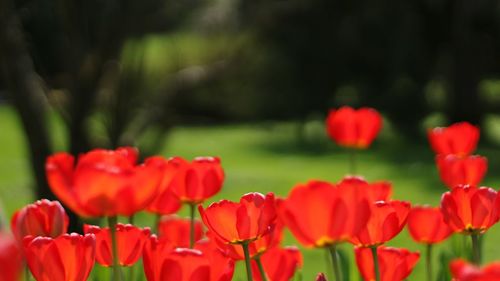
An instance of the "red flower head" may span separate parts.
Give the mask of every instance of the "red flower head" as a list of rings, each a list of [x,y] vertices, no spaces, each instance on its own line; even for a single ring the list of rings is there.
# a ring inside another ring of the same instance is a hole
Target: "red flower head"
[[[459,122],[461,123],[456,123],[448,127],[437,127],[428,131],[428,136],[430,144],[435,153],[445,155],[450,154],[454,154],[460,157],[471,154],[476,148],[479,138],[479,130],[477,127],[466,122]]]
[[[199,250],[192,249],[178,248],[174,249],[167,241],[159,241],[153,235],[144,247],[143,259],[145,275],[148,281],[219,281],[211,279],[209,259]]]
[[[163,216],[160,221],[158,227],[159,238],[168,240],[174,247],[188,248],[190,243],[190,223],[191,223],[189,219],[181,218],[175,215],[168,216]],[[200,240],[203,236],[203,229],[201,221],[195,219],[195,241]]]
[[[381,281],[399,281],[403,280],[409,276],[419,259],[420,255],[418,252],[411,252],[406,249],[401,249],[389,247],[378,247],[377,252],[378,260],[380,268]],[[356,263],[361,274],[364,280],[375,280],[373,260],[371,249],[360,247],[356,247],[355,250]]]
[[[195,245],[195,249],[199,250],[208,258],[210,265],[210,281],[231,281],[234,273],[235,263],[234,259],[231,258],[224,254],[213,241],[207,239],[203,239],[197,241]]]
[[[64,209],[58,201],[51,201],[44,199],[42,199],[26,206],[14,214],[11,220],[11,228],[17,240],[21,242],[24,237],[29,235],[34,236],[45,236],[54,238],[67,232],[67,229],[69,221]]]
[[[366,223],[370,216],[370,207],[373,196],[387,193],[381,192],[369,191],[370,187],[363,179],[353,177],[344,179],[337,187],[327,182],[315,181],[311,181],[306,184],[300,184],[294,187],[287,198],[278,205],[280,217],[298,240],[302,244],[307,247],[322,247],[348,240],[357,235]]]
[[[302,255],[299,250],[295,247],[286,247],[284,248],[276,247],[271,249],[262,255],[260,259],[263,265],[264,270],[269,281],[288,281],[292,279],[297,269],[302,266]],[[256,281],[260,281],[262,280],[257,263],[252,259],[252,267],[253,279]]]
[[[32,274],[37,281],[86,281],[94,265],[95,253],[95,237],[91,233],[84,236],[73,233],[62,235],[54,239],[47,237],[36,237],[28,236],[23,239],[27,259],[27,263]]]
[[[442,180],[450,189],[460,184],[465,184],[477,186],[481,182],[487,171],[487,158],[477,155],[460,157],[451,154],[449,155],[438,155],[436,158],[436,163]]]
[[[130,266],[136,263],[141,256],[144,244],[151,234],[149,228],[141,229],[129,224],[125,225],[121,224],[116,224],[117,241],[117,245],[119,264],[122,266]],[[113,257],[111,239],[111,235],[109,227],[103,228],[99,228],[98,226],[88,225],[84,225],[84,232],[87,234],[94,234],[96,238],[96,259],[98,263],[104,266],[109,267],[113,265]]]
[[[500,217],[500,200],[498,194],[494,189],[486,187],[477,188],[469,185],[460,185],[443,194],[441,201],[441,209],[445,222],[450,226],[453,231],[467,234],[482,233],[498,221]]]
[[[398,234],[400,233],[406,223],[407,217],[410,210],[410,205],[408,202],[400,201],[378,201],[373,204],[371,210],[371,215],[368,221],[362,230],[350,242],[357,246],[368,247],[378,246],[390,240]]]
[[[152,212],[158,214],[166,215],[175,213],[181,208],[181,204],[180,200],[177,196],[173,191],[173,184],[174,186],[176,176],[184,172],[188,164],[186,161],[181,158],[177,157],[171,158],[169,160],[165,160],[159,157],[156,157],[160,163],[163,162],[163,178],[160,184],[157,196],[155,198],[147,207],[147,211]]]
[[[179,197],[181,201],[191,204],[199,204],[218,193],[222,187],[224,179],[224,172],[218,157],[196,157],[190,164],[179,158],[176,160],[183,165],[183,169],[180,169],[177,175],[171,184],[173,192]]]
[[[491,281],[500,280],[500,262],[494,262],[480,268],[463,260],[458,259],[450,262],[450,270],[454,281]]]
[[[248,246],[249,252],[251,258],[264,253],[269,249],[275,247],[281,243],[283,236],[283,226],[280,222],[276,222],[273,228],[269,233],[254,241],[250,242]],[[245,258],[243,250],[241,246],[233,244],[228,244],[221,240],[210,232],[208,232],[207,235],[211,240],[215,242],[219,249],[225,253],[230,257],[235,260],[244,260]]]
[[[326,120],[327,132],[331,139],[341,146],[360,149],[367,149],[373,141],[382,127],[382,119],[379,113],[375,110],[371,108],[361,108],[357,110],[350,107],[345,106],[335,110],[330,110],[330,111]]]
[[[0,232],[0,269],[1,275],[0,280],[5,281],[19,281],[23,267],[22,262],[22,256],[21,251],[18,246],[19,244],[11,237],[6,234],[7,233]]]
[[[120,215],[129,216],[140,210],[144,209],[154,198],[162,178],[163,163],[156,158],[146,159],[145,164],[135,165],[138,156],[137,150],[128,147],[111,150],[96,149],[80,156],[76,165],[74,157],[66,153],[58,153],[47,158],[46,169],[49,184],[52,190],[61,201],[79,215],[85,217],[96,216],[115,216]]]
[[[212,204],[206,209],[199,205],[199,210],[204,223],[210,231],[221,240],[227,243],[239,244],[245,242],[250,242],[260,238],[270,232],[274,226],[276,219],[276,214],[274,198],[274,194],[270,193],[265,196],[256,192],[246,194],[242,196],[239,203],[223,200]]]
[[[315,280],[318,281],[327,281],[326,277],[324,273],[318,273],[318,275],[317,275]]]
[[[445,223],[440,209],[427,206],[418,206],[412,208],[409,213],[407,223],[409,232],[411,236],[416,242],[428,244],[432,244],[440,242],[449,237],[453,233],[449,226]]]

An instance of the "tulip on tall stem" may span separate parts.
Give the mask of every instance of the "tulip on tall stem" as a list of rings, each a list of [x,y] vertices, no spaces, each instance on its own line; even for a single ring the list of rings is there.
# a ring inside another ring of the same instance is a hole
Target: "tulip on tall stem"
[[[115,281],[120,281],[122,280],[121,271],[119,263],[118,253],[117,238],[116,229],[117,219],[116,215],[112,217],[108,217],[108,223],[110,228],[112,245],[113,265],[113,271],[112,280]]]

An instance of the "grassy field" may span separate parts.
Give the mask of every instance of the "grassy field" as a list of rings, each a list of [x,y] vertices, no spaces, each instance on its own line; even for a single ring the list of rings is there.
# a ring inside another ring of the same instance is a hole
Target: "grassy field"
[[[213,201],[223,198],[236,200],[243,194],[250,191],[271,192],[284,197],[294,184],[312,179],[338,181],[346,174],[348,155],[330,143],[323,134],[319,123],[311,124],[307,129],[312,141],[305,145],[298,145],[293,124],[271,123],[248,125],[231,125],[208,127],[182,127],[175,129],[166,141],[162,151],[163,156],[179,155],[188,158],[205,155],[216,155],[221,157],[227,178],[222,192],[215,197]],[[373,148],[358,155],[358,171],[369,181],[385,179],[393,182],[394,198],[409,201],[413,204],[427,204],[438,205],[441,195],[446,189],[439,181],[433,160],[433,154],[427,145],[410,144],[399,140],[391,134],[389,130],[385,130]],[[0,106],[0,200],[7,218],[17,209],[33,200],[30,189],[32,183],[24,140],[16,117],[8,106]],[[325,253],[321,250],[303,250],[305,261],[303,272],[303,280],[312,280],[316,272],[325,271]],[[500,226],[496,225],[490,230],[484,242],[484,261],[500,259]],[[496,188],[500,179],[496,172],[500,166],[499,159],[500,154],[498,150],[481,147],[477,152],[490,158],[489,172],[484,184]],[[423,247],[412,242],[405,229],[401,234],[387,245],[423,251]],[[424,280],[425,273],[422,258],[409,280]],[[63,132],[55,121],[55,141],[59,150],[64,149]],[[436,253],[450,248],[452,242],[446,242],[436,247]],[[149,215],[141,213],[139,223],[146,224],[151,220]],[[288,232],[285,241],[286,245],[297,244]],[[243,280],[241,273],[242,265],[239,265],[235,280]],[[352,246],[344,245],[344,249],[350,253]],[[354,268],[352,275],[356,276]]]

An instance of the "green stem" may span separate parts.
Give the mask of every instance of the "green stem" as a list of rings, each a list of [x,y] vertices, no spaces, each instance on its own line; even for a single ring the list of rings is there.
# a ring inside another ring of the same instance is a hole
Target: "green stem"
[[[337,253],[336,245],[334,244],[329,247],[328,247],[331,257],[332,264],[334,273],[334,279],[338,281],[342,280],[341,279],[341,275],[340,271],[338,258]]]
[[[119,265],[118,249],[117,244],[117,236],[116,231],[117,217],[115,216],[113,217],[108,217],[108,224],[110,229],[112,246],[113,262],[113,268],[112,273],[113,271],[112,280],[115,281],[122,281],[122,278],[121,269]]]
[[[30,272],[27,262],[25,265],[25,281],[30,281]]]
[[[261,261],[260,256],[255,257],[254,259],[256,262],[258,266],[261,277],[261,278],[263,281],[267,281],[268,280],[267,277],[266,273],[264,269]]]
[[[162,216],[161,214],[156,214],[155,219],[154,225],[153,228],[153,233],[159,234],[158,233],[159,226]]]
[[[473,261],[474,264],[479,265],[481,264],[481,254],[479,242],[479,234],[471,234],[472,243]]]
[[[426,247],[426,265],[427,277],[427,281],[432,281],[432,275],[433,277],[432,270],[432,244],[427,244]]]
[[[190,248],[194,248],[195,240],[195,209],[196,205],[194,204],[189,204],[190,208]]]
[[[247,276],[247,281],[252,281],[252,273],[250,259],[250,255],[248,246],[249,242],[244,242],[240,245],[242,245],[244,253],[245,259],[246,268]]]
[[[378,260],[377,247],[375,246],[373,247],[371,247],[371,248],[373,259],[374,268],[375,278],[376,281],[380,281],[380,275],[379,264]]]
[[[356,149],[354,148],[350,148],[349,151],[349,169],[350,171],[348,172],[352,175],[356,175],[357,166],[356,155]]]

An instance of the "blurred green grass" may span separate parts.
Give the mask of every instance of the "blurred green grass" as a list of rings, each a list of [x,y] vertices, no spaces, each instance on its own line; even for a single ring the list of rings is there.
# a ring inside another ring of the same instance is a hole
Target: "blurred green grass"
[[[173,130],[162,149],[162,155],[167,156],[177,155],[188,158],[207,155],[220,155],[227,177],[223,191],[207,203],[224,198],[236,200],[244,193],[254,191],[271,192],[284,197],[296,183],[304,182],[310,179],[320,179],[334,182],[340,180],[347,172],[348,155],[327,140],[320,122],[313,123],[307,126],[308,142],[304,144],[296,141],[296,127],[291,123],[274,123],[227,125],[204,127],[180,127]],[[358,170],[368,181],[389,180],[393,183],[394,198],[409,201],[413,204],[439,204],[441,194],[446,190],[439,180],[433,160],[433,154],[427,145],[411,143],[398,139],[387,128],[371,149],[358,154]],[[30,190],[32,182],[23,134],[18,120],[11,107],[0,105],[0,200],[7,218],[17,209],[34,200]],[[325,272],[325,254],[323,250],[303,249],[304,259],[303,280],[313,280],[317,272]],[[496,225],[489,231],[484,244],[484,261],[500,259],[500,226]],[[478,153],[487,156],[490,161],[489,173],[483,184],[496,188],[500,178],[495,173],[500,166],[499,159],[500,153],[492,148],[479,147]],[[397,237],[387,245],[423,251],[424,247],[411,241],[406,229]],[[64,131],[56,115],[50,117],[54,134],[54,140],[57,150],[65,150]],[[425,272],[422,256],[409,280],[424,280]],[[450,248],[451,241],[436,246],[435,254],[435,271],[437,271],[437,253]],[[139,214],[137,224],[148,225],[153,220],[149,214]],[[298,244],[288,232],[283,244],[287,245]],[[242,268],[243,264],[239,264],[234,280],[243,280]],[[349,245],[343,245],[344,249],[351,254],[353,248]],[[357,276],[354,268],[351,276]],[[184,209],[181,214],[187,214]]]

